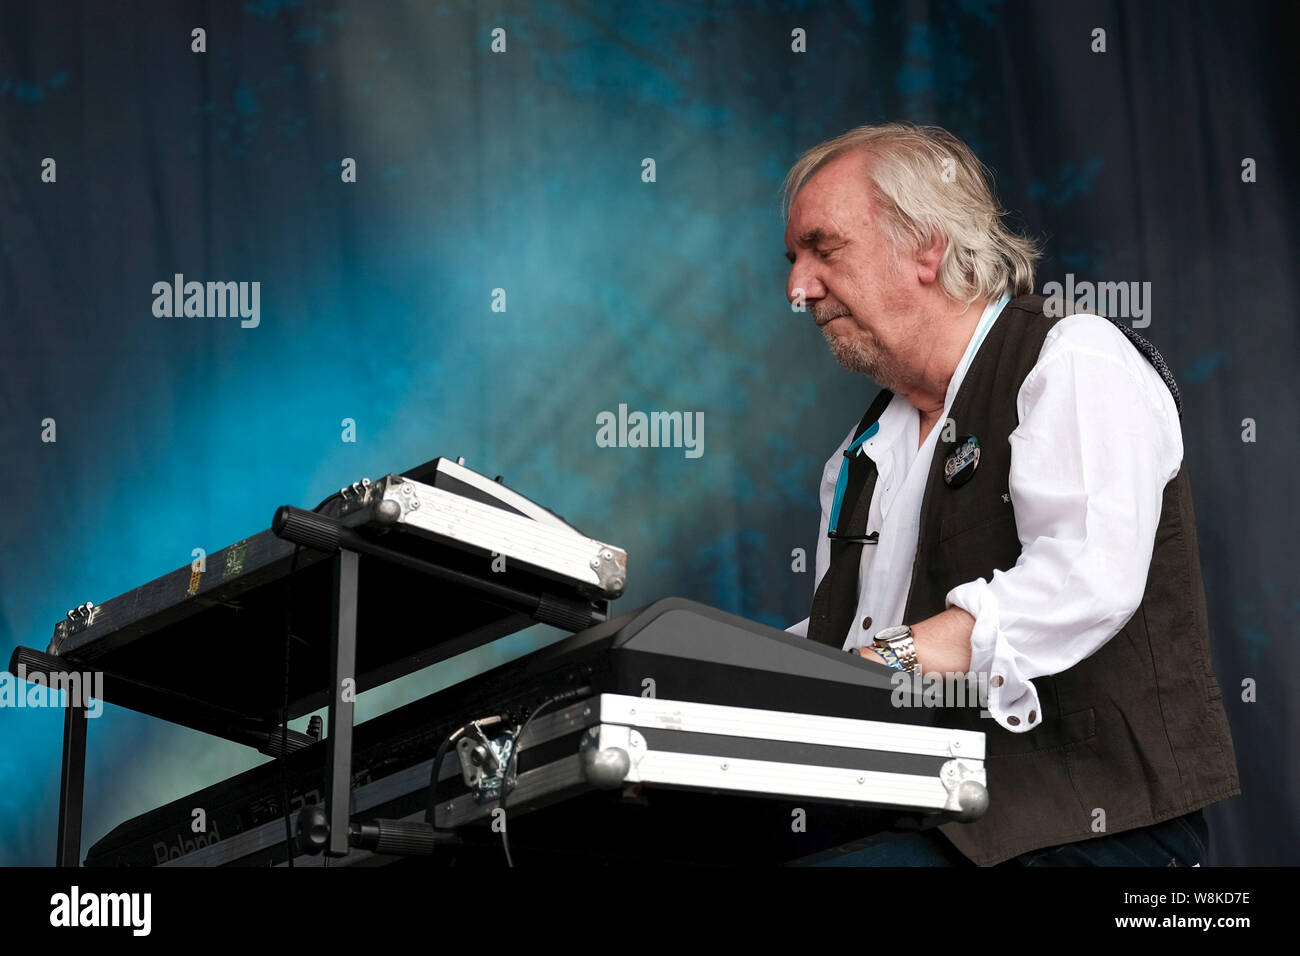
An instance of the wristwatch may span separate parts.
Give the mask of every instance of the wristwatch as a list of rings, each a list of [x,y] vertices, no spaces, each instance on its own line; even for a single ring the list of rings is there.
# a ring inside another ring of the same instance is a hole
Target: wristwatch
[[[913,674],[919,667],[911,628],[907,624],[882,629],[876,633],[872,642],[872,647],[884,660],[890,666]]]

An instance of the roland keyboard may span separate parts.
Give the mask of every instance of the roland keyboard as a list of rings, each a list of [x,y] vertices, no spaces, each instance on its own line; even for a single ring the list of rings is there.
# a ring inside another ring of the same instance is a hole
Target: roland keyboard
[[[949,713],[908,698],[910,687],[895,688],[888,668],[685,599],[667,599],[601,624],[360,725],[353,743],[352,820],[427,821],[458,838],[426,859],[435,865],[496,866],[502,861],[499,833],[490,826],[499,799],[457,747],[447,751],[435,779],[432,759],[451,734],[475,721],[515,727],[549,698],[569,697],[532,721],[519,743],[516,780],[508,798],[510,841],[519,862],[767,864],[804,859],[884,830],[974,819],[987,807],[983,733],[949,728]],[[288,859],[278,765],[271,762],[122,824],[89,849],[87,866],[150,866],[283,865]],[[286,757],[290,814],[321,801],[325,747],[317,742]],[[592,747],[622,749],[632,757],[615,777],[590,772]],[[397,858],[355,849],[329,866],[394,862]],[[205,809],[209,831],[195,835],[191,827],[195,807]],[[324,858],[307,856],[294,847],[295,865],[320,865]],[[430,783],[436,779],[439,799],[431,808]]]

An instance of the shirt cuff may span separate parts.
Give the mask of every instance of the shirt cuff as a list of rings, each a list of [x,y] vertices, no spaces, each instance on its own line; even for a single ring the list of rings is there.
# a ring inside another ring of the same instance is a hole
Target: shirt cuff
[[[787,632],[799,637],[807,638],[807,630],[810,618],[805,619],[794,625],[786,629]]]
[[[999,608],[996,596],[983,578],[955,587],[945,597],[946,605],[960,607],[975,618],[971,636],[971,656],[970,671],[974,672],[980,688],[987,687],[986,713],[1005,729],[1014,733],[1024,733],[1039,726],[1042,720],[1042,712],[1037,691],[1032,682],[1024,676],[1018,656],[999,628]]]

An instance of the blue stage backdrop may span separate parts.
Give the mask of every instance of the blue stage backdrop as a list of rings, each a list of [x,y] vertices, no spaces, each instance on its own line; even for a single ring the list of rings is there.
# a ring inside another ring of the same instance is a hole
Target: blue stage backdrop
[[[821,466],[877,388],[837,367],[809,317],[788,307],[779,182],[802,149],[858,124],[894,120],[941,124],[965,138],[990,166],[1014,221],[1049,244],[1037,282],[1149,282],[1147,335],[1166,355],[1183,389],[1186,459],[1195,492],[1216,662],[1237,746],[1244,795],[1212,809],[1212,859],[1219,864],[1300,863],[1296,590],[1297,345],[1294,138],[1281,130],[1296,114],[1279,7],[1233,3],[1043,3],[943,0],[931,3],[555,2],[31,2],[14,0],[0,11],[0,442],[7,488],[0,520],[0,651],[44,646],[69,607],[107,599],[266,527],[277,504],[311,506],[344,483],[456,455],[630,553],[626,610],[675,593],[783,627],[806,616],[811,597]],[[84,848],[122,820],[262,762],[258,754],[110,706],[90,727]],[[0,709],[0,864],[53,861],[62,712],[9,703]],[[361,719],[556,639],[560,632],[540,627],[360,697]],[[683,412],[703,427],[677,448],[600,447],[597,417],[618,410]],[[241,283],[243,312],[224,316],[175,315],[168,286],[185,281]]]

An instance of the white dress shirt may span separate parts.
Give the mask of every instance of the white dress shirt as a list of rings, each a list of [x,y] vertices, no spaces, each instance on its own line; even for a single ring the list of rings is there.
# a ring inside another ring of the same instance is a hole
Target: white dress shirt
[[[1143,595],[1166,483],[1176,475],[1184,455],[1179,420],[1171,392],[1150,363],[1109,320],[1086,313],[1061,318],[1046,336],[1038,360],[1017,392],[1018,427],[1010,434],[1009,494],[1022,551],[1014,567],[955,587],[946,596],[946,605],[961,607],[974,617],[970,671],[1002,677],[1000,685],[988,689],[988,711],[998,724],[1015,733],[1036,728],[1043,714],[1032,678],[1059,673],[1094,653],[1129,621]],[[879,432],[861,446],[879,470],[868,516],[867,532],[879,532],[878,544],[862,547],[857,610],[843,648],[867,645],[878,630],[903,622],[919,532],[919,514],[935,446],[960,385],[989,327],[999,319],[1005,298],[985,310],[947,389],[943,414],[918,450],[920,412],[896,394],[881,416]],[[821,510],[813,592],[829,566],[828,522],[840,465],[857,423],[824,466],[820,492]],[[807,637],[807,618],[787,630]]]

